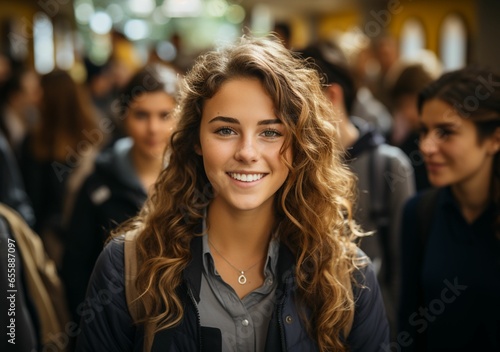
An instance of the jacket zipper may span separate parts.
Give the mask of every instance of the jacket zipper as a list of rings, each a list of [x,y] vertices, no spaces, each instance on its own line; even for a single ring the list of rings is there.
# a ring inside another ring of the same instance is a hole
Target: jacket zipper
[[[187,282],[186,283],[188,294],[190,298],[195,310],[197,318],[198,341],[199,347],[199,351],[202,352],[202,342],[201,325],[201,321],[199,311],[197,307],[197,304],[193,294],[191,288]]]

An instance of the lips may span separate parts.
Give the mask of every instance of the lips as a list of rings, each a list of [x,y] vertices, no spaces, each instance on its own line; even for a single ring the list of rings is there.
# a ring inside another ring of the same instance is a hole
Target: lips
[[[227,174],[232,178],[238,181],[245,182],[252,182],[257,181],[261,179],[266,175],[262,173],[233,173],[231,172]]]
[[[445,164],[441,163],[426,162],[426,167],[428,171],[433,172],[437,171],[443,167],[444,167]]]

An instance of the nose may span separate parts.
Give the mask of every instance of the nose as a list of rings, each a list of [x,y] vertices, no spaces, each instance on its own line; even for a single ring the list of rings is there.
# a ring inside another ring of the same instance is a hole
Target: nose
[[[430,133],[428,133],[420,137],[419,149],[424,156],[427,155],[431,155],[431,154],[436,152],[438,147],[438,143],[437,138],[434,134]]]
[[[249,137],[242,138],[242,139],[238,146],[235,152],[235,159],[241,162],[247,163],[251,163],[257,161],[259,153],[257,143],[256,141]]]
[[[161,123],[161,119],[158,117],[154,116],[150,116],[148,120],[147,129],[150,134],[155,134],[160,128]]]

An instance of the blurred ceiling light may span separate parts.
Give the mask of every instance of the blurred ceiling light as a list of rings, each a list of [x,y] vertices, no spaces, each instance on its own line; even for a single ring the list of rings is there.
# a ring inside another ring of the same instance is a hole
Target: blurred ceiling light
[[[124,34],[131,40],[140,40],[148,37],[150,33],[150,29],[147,22],[143,20],[133,19],[129,20],[125,23],[124,30]]]
[[[239,5],[230,5],[227,10],[225,16],[227,21],[231,23],[236,24],[242,23],[245,18],[245,11],[243,7]]]
[[[177,51],[175,47],[171,42],[167,41],[162,41],[157,44],[156,48],[156,52],[159,57],[163,60],[169,62],[173,61],[177,55]]]
[[[90,19],[94,13],[94,8],[92,2],[91,2],[84,0],[79,0],[81,1],[76,1],[74,5],[75,16],[78,23],[85,25],[89,23]]]
[[[115,3],[111,3],[106,9],[106,11],[109,15],[114,23],[118,23],[124,19],[124,12],[122,8],[117,4]]]
[[[159,25],[163,25],[169,22],[170,18],[166,17],[160,7],[153,12],[152,19],[155,24]]]
[[[168,17],[196,17],[200,15],[202,11],[202,4],[201,0],[164,0],[162,7],[164,14]]]
[[[105,12],[102,11],[98,11],[91,17],[89,25],[91,30],[97,34],[99,34],[103,35],[109,33],[112,27],[112,20],[110,16]]]
[[[252,17],[251,26],[252,30],[255,34],[262,35],[268,33],[272,29],[273,21],[273,17],[271,9],[267,4],[259,3],[253,8],[252,13]]]
[[[54,55],[54,41],[53,26],[49,17],[45,13],[37,12],[34,17],[33,35],[34,43],[34,58],[35,68],[38,73],[43,74],[51,72],[55,68]]]
[[[206,6],[207,14],[210,16],[217,17],[221,17],[225,14],[228,7],[227,1],[223,0],[209,0],[206,2]]]
[[[156,6],[156,4],[155,0],[128,0],[128,5],[131,12],[138,16],[145,17],[146,17],[152,14]]]

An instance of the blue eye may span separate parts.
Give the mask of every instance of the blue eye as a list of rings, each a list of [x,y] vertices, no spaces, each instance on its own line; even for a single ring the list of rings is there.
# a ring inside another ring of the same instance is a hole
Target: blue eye
[[[221,127],[214,132],[217,134],[222,135],[224,136],[234,134],[234,132],[231,128],[227,127]]]
[[[272,129],[268,129],[262,132],[265,137],[273,138],[282,136],[282,135],[278,130]]]

